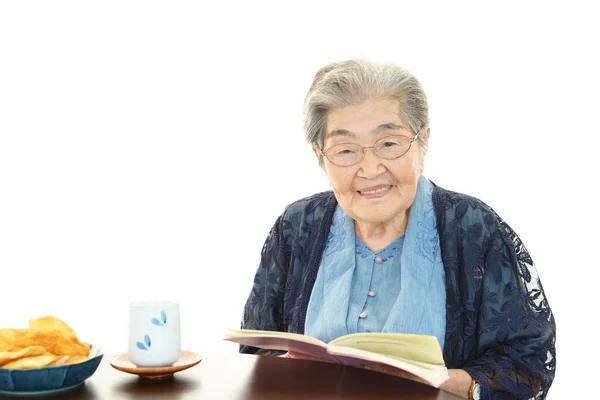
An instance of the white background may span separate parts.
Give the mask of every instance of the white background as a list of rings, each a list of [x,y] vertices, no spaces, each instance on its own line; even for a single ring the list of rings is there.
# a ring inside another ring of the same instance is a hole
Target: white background
[[[302,133],[303,99],[317,69],[329,62],[355,56],[398,63],[411,70],[423,83],[431,104],[431,140],[424,173],[440,186],[477,196],[494,208],[519,234],[534,258],[557,321],[557,377],[548,399],[572,398],[595,385],[598,350],[594,329],[598,268],[598,203],[591,195],[596,190],[600,64],[597,58],[600,29],[591,2],[422,2],[260,2],[162,2],[146,1],[1,2],[0,16],[0,327],[26,327],[29,318],[51,314],[66,320],[85,341],[100,343],[109,351],[125,351],[127,332],[127,303],[138,299],[174,299],[182,304],[183,348],[200,352],[237,352],[237,346],[219,340],[225,328],[238,326],[266,234],[287,203],[329,187]]]

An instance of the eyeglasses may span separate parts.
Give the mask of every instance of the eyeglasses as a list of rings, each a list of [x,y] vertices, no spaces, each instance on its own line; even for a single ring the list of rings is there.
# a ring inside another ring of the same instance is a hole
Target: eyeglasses
[[[378,157],[389,160],[398,158],[406,154],[410,150],[412,143],[419,137],[418,133],[413,139],[402,135],[397,135],[385,137],[375,142],[373,146],[369,147],[365,147],[352,143],[346,143],[335,145],[326,150],[321,150],[321,155],[326,157],[331,163],[337,166],[344,167],[351,166],[359,162],[364,158],[365,150],[372,148]]]

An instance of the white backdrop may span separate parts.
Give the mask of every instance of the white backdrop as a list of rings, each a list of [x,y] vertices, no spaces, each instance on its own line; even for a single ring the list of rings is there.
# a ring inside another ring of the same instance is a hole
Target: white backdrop
[[[591,327],[598,275],[597,202],[590,196],[596,189],[599,91],[597,48],[600,31],[592,9],[583,2],[502,2],[493,5],[476,2],[375,2],[237,2],[162,2],[146,1],[1,2],[0,10],[0,327],[26,327],[29,318],[52,314],[66,320],[85,341],[101,343],[109,352],[126,350],[127,304],[138,299],[174,299],[182,304],[183,348],[200,352],[237,351],[237,346],[219,340],[225,328],[238,326],[266,234],[287,203],[329,187],[304,137],[301,125],[303,99],[316,69],[331,61],[358,56],[399,63],[413,72],[425,86],[431,107],[431,141],[424,174],[441,186],[477,196],[492,206],[520,235],[534,258],[558,324],[558,374],[548,399],[574,398],[595,383],[592,362],[599,354]]]

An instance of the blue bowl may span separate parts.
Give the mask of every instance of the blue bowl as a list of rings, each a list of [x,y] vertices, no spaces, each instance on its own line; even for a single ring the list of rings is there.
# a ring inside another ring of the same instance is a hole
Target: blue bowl
[[[67,365],[25,370],[7,369],[0,368],[0,393],[9,394],[38,394],[55,392],[70,389],[79,386],[87,379],[93,375],[97,369],[103,356],[101,349],[96,346],[91,346],[90,359],[80,363]]]

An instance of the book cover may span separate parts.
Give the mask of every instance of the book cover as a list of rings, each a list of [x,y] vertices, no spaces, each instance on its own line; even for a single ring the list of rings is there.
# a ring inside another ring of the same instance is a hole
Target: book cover
[[[444,362],[441,348],[436,337],[423,335],[388,333],[358,333],[343,336],[327,343],[312,337],[294,333],[251,330],[230,329],[225,335],[224,340],[264,349],[290,351],[353,367],[361,367],[366,364],[383,364],[397,368],[412,374],[428,382],[431,386],[438,387],[449,378]]]

